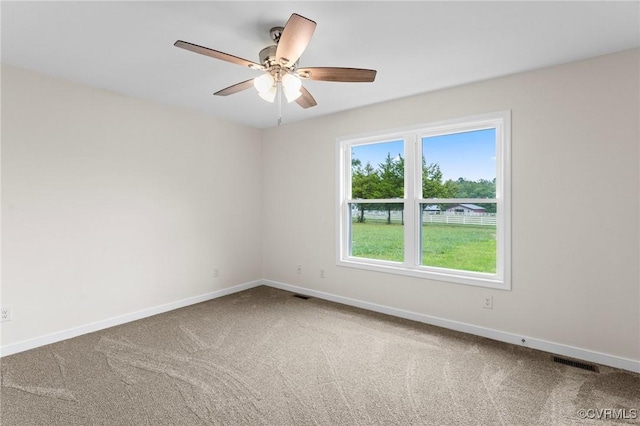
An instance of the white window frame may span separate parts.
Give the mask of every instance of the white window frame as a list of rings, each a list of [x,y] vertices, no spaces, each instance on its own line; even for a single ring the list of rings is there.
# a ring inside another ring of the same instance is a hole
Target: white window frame
[[[506,290],[511,290],[511,221],[510,190],[511,172],[510,167],[511,131],[510,127],[511,110],[471,116],[378,132],[337,138],[337,168],[336,249],[336,264],[341,266],[462,284]],[[403,199],[384,199],[366,200],[365,203],[404,203],[404,262],[397,262],[349,256],[351,219],[350,212],[350,203],[364,201],[351,198],[351,147],[359,145],[388,142],[394,140],[404,140],[405,172],[405,194]],[[496,274],[432,267],[421,265],[420,216],[420,203],[444,203],[496,202],[497,208],[497,233]],[[480,130],[494,127],[496,131],[496,198],[487,200],[471,199],[422,199],[422,138],[432,136]]]

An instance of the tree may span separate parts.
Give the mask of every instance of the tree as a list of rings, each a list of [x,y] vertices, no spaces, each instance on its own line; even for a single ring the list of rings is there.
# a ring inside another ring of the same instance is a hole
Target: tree
[[[481,179],[477,181],[471,181],[461,177],[457,179],[456,184],[458,188],[458,194],[459,198],[495,198],[495,185],[496,183],[495,178],[491,181],[485,179]]]
[[[352,161],[352,197],[358,199],[366,199],[379,198],[380,177],[377,171],[373,168],[369,162],[363,167],[360,159],[354,158]],[[358,203],[358,207],[359,213],[357,219],[357,223],[364,223],[365,221],[364,212],[367,205],[363,203]]]
[[[458,196],[458,189],[456,183],[450,180],[443,183],[442,180],[442,176],[443,176],[438,163],[432,163],[427,165],[424,156],[422,159],[422,189],[423,191],[422,198],[454,198]]]
[[[391,199],[404,197],[404,159],[399,153],[397,157],[392,158],[390,152],[383,163],[379,164],[379,174],[380,178],[379,191],[379,198]],[[403,204],[383,204],[381,207],[387,211],[387,224],[391,224],[391,210],[403,210]]]
[[[457,194],[457,198],[495,198],[496,190],[496,178],[490,181],[485,179],[480,179],[477,181],[471,181],[461,177],[454,182],[458,189]],[[485,208],[487,213],[496,213],[496,207],[495,203],[478,204]]]

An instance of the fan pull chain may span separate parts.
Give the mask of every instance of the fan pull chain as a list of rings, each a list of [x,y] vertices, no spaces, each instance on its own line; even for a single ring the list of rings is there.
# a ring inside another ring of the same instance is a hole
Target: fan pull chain
[[[282,88],[281,83],[277,83],[277,94],[278,112],[278,116],[277,125],[280,126],[282,121]]]

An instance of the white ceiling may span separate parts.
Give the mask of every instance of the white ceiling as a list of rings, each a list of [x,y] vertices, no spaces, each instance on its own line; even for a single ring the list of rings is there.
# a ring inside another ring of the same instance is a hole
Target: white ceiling
[[[300,66],[338,66],[377,69],[378,73],[375,83],[337,83],[305,81],[305,86],[317,100],[319,106],[305,110],[293,103],[283,105],[283,123],[291,122],[472,82],[628,49],[639,46],[640,10],[638,1],[568,2],[380,2],[365,1],[347,2],[179,2],[1,2],[2,62],[136,97],[193,109],[221,118],[260,128],[276,126],[277,106],[264,101],[251,89],[226,97],[212,96],[215,91],[258,75],[256,71],[173,47],[178,38],[258,62],[258,51],[270,44],[269,28],[282,25],[294,11],[318,23],[315,33],[300,61]]]

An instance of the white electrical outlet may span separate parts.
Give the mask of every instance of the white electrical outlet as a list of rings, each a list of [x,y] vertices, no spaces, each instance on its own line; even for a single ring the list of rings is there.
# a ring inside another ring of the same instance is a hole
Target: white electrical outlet
[[[493,297],[491,296],[485,296],[484,300],[484,304],[483,307],[487,309],[493,309]]]
[[[0,310],[0,322],[11,321],[12,317],[11,307],[1,307]]]
[[[220,277],[220,269],[219,267],[215,267],[213,271],[213,275],[215,279],[216,278]]]
[[[325,271],[324,269],[320,269],[319,274],[320,278],[325,278]]]
[[[302,274],[302,267],[301,265],[297,265],[297,274]]]

